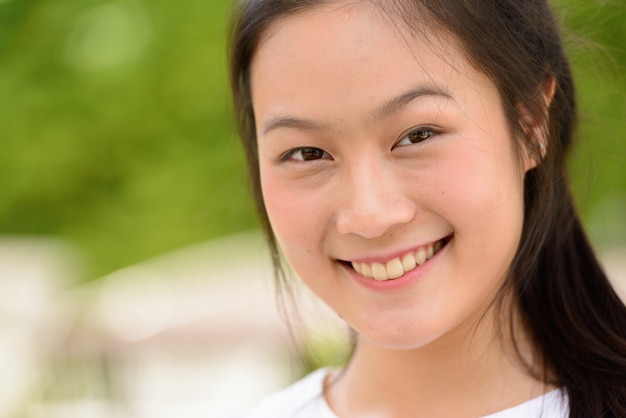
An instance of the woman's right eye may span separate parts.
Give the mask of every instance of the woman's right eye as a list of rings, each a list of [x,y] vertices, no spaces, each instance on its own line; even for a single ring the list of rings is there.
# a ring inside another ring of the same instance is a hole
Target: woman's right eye
[[[428,140],[428,139],[440,132],[438,130],[429,126],[419,126],[410,130],[405,134],[395,146],[403,146],[415,144]]]
[[[313,147],[300,147],[287,152],[281,158],[282,161],[287,161],[289,160],[306,162],[304,161],[311,161],[323,159],[331,159],[330,155],[325,151],[319,148]]]

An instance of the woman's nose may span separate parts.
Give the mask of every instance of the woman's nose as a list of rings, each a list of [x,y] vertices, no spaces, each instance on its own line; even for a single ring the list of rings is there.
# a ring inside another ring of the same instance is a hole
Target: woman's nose
[[[340,189],[342,203],[336,214],[336,226],[338,231],[343,234],[356,234],[368,239],[380,237],[395,226],[408,223],[414,219],[416,212],[416,206],[406,194],[402,192],[403,188],[400,179],[393,174],[393,170],[388,167],[381,167],[367,166],[362,164],[357,168],[351,170]]]

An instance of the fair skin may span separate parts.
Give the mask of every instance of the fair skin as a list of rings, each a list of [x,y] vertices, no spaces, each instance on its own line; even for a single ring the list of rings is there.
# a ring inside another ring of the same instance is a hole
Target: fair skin
[[[273,231],[288,262],[303,281],[359,334],[358,346],[347,370],[338,378],[329,377],[325,395],[330,406],[340,417],[480,417],[519,404],[546,391],[546,386],[530,377],[517,360],[508,331],[498,329],[490,306],[507,273],[519,243],[523,220],[523,178],[536,162],[529,158],[519,158],[494,84],[466,61],[461,48],[451,39],[431,33],[428,44],[393,27],[368,5],[346,5],[338,7],[325,6],[277,21],[268,29],[254,57],[251,75],[252,95],[257,131],[261,182],[264,200]],[[516,336],[526,358],[533,356],[521,326]]]

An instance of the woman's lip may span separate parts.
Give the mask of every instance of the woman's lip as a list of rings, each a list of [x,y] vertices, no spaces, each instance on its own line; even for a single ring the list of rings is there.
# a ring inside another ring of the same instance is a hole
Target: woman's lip
[[[365,277],[355,271],[349,262],[340,262],[341,266],[345,269],[350,276],[363,286],[375,291],[391,291],[404,289],[409,287],[423,278],[447,251],[454,236],[445,237],[443,246],[428,262],[413,269],[397,279],[378,281],[372,278]]]
[[[443,241],[444,246],[453,236],[451,233],[450,235],[441,238],[430,242],[413,247],[408,249],[400,250],[385,256],[375,256],[360,258],[345,260],[343,259],[339,261],[350,263],[366,263],[370,264],[375,263],[386,263],[396,258],[400,258],[405,255],[409,253],[414,252],[422,248],[428,247],[430,245],[434,245],[438,242]]]

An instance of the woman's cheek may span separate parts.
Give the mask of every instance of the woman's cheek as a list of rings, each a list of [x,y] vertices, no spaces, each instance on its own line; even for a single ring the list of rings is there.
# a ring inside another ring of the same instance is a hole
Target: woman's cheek
[[[438,160],[437,177],[434,181],[437,188],[433,204],[441,215],[446,218],[456,227],[462,228],[476,223],[481,224],[496,216],[511,204],[519,205],[517,177],[512,170],[505,170],[503,165],[490,155],[497,150],[488,150],[478,149],[470,143],[465,143],[461,146],[457,143],[457,148],[441,154]]]
[[[267,176],[262,182],[262,188],[265,205],[272,228],[282,247],[293,246],[300,246],[312,238],[316,229],[311,225],[316,222],[315,215],[319,214],[319,199],[312,190],[303,190],[295,184],[272,176]]]

